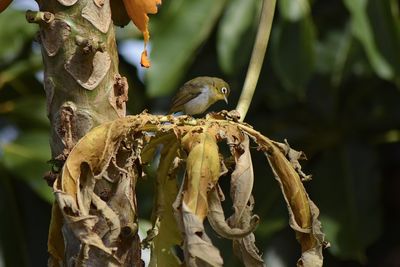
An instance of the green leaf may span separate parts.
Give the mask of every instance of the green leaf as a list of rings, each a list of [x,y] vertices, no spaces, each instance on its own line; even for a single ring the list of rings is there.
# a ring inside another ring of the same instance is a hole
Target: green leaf
[[[303,96],[305,92],[305,86],[313,74],[314,68],[316,50],[314,45],[316,42],[315,27],[310,15],[297,22],[293,22],[281,21],[277,29],[275,29],[275,35],[272,44],[272,58],[275,69],[279,78],[286,89],[296,92],[298,96]]]
[[[182,1],[178,7],[175,7],[174,16],[163,16],[161,21],[156,22],[159,24],[169,25],[161,30],[157,30],[152,36],[152,49],[150,57],[152,64],[151,68],[147,71],[147,94],[152,97],[166,95],[176,90],[178,85],[185,74],[189,65],[193,60],[196,51],[209,35],[222,11],[225,4],[225,0],[204,0],[202,1]]]
[[[367,55],[369,61],[376,74],[382,78],[387,79],[392,79],[394,75],[393,69],[389,64],[387,60],[383,57],[375,41],[370,19],[369,18],[367,12],[367,8],[368,0],[343,0],[345,5],[351,14],[351,18],[352,30],[354,35],[362,44]]]
[[[310,13],[310,5],[308,0],[280,0],[279,2],[278,0],[279,10],[281,14],[284,19],[292,22],[299,21]]]
[[[49,202],[53,202],[53,195],[50,188],[43,178],[43,174],[51,168],[47,163],[51,156],[50,152],[48,132],[42,131],[32,131],[23,133],[15,142],[7,144],[2,147],[3,155],[0,159],[3,163],[5,168],[19,178],[25,181],[40,197]]]
[[[380,176],[375,152],[367,145],[356,143],[346,145],[337,147],[325,152],[318,163],[313,174],[314,179],[310,185],[313,189],[311,195],[315,200],[321,211],[321,219],[323,228],[328,240],[331,244],[330,252],[342,258],[349,259],[353,259],[361,261],[365,260],[365,250],[370,245],[380,236],[382,225],[381,226],[380,188]]]
[[[220,22],[217,34],[217,43],[218,61],[223,71],[228,74],[232,74],[240,69],[249,61],[252,45],[254,41],[255,29],[254,27],[259,20],[260,1],[252,0],[248,0],[244,1],[240,0],[231,0],[229,3]]]
[[[367,10],[371,24],[372,29],[377,48],[386,61],[392,68],[395,73],[394,78],[399,86],[400,84],[400,49],[399,51],[400,43],[400,26],[399,5],[397,1],[393,0],[381,1],[383,0],[369,0]]]
[[[1,27],[0,34],[0,62],[3,63],[12,60],[18,53],[23,47],[26,43],[31,41],[35,33],[38,29],[38,26],[27,23],[24,12],[20,11],[13,10],[12,8],[7,8],[0,16],[0,23]]]

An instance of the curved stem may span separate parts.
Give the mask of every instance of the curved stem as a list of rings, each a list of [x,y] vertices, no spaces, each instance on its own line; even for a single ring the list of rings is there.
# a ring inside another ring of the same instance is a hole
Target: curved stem
[[[272,23],[275,10],[276,0],[263,0],[263,3],[259,25],[255,42],[252,53],[251,59],[242,91],[238,104],[236,108],[240,115],[240,121],[243,121],[246,115],[250,105],[257,83],[260,73],[266,50],[270,34]]]

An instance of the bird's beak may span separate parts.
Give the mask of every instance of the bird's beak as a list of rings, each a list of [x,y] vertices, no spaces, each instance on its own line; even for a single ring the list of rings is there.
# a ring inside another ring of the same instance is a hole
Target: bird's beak
[[[227,104],[228,104],[228,100],[226,95],[224,95],[224,99]]]

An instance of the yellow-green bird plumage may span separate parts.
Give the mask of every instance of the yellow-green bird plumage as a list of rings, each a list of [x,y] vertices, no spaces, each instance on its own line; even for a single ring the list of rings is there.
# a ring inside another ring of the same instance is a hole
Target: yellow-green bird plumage
[[[191,115],[200,114],[206,111],[211,105],[220,100],[224,100],[228,102],[227,98],[230,93],[230,89],[228,84],[223,80],[219,78],[213,77],[202,76],[193,79],[187,82],[181,87],[176,95],[173,100],[172,106],[169,113],[172,113],[182,111],[186,114]]]

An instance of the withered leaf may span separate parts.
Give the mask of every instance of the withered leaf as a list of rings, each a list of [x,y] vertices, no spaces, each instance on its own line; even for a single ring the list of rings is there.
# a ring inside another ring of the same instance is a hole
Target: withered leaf
[[[253,233],[250,234],[240,239],[233,240],[233,249],[236,256],[243,262],[246,267],[260,267],[264,266],[263,260],[259,254],[259,251],[255,244],[255,237]],[[250,198],[238,222],[236,222],[238,227],[242,228],[246,228],[250,227],[253,219],[252,212],[254,205],[254,199],[251,195]],[[233,216],[228,219],[229,225],[233,225]]]
[[[265,267],[264,260],[260,257],[258,248],[255,245],[255,237],[253,233],[252,233],[241,239],[233,241],[233,248],[235,255],[239,257],[246,267]]]
[[[252,216],[251,221],[249,227],[243,229],[239,228],[231,228],[225,220],[224,212],[221,205],[221,200],[219,196],[218,189],[219,188],[215,187],[210,191],[208,200],[209,208],[209,212],[207,217],[210,224],[213,229],[222,237],[229,239],[237,239],[246,236],[255,230],[259,222],[259,216]]]
[[[212,245],[211,241],[205,232],[203,224],[201,220],[188,208],[184,202],[183,202],[181,207],[182,211],[182,215],[184,231],[185,235],[184,242],[184,250],[186,262],[188,267],[217,267],[223,265],[223,261],[221,256],[217,248]]]
[[[106,178],[111,167],[122,177],[130,177],[133,166],[140,165],[141,141],[145,142],[142,156],[145,162],[150,162],[159,143],[164,146],[159,169],[156,208],[154,214],[154,234],[150,243],[153,247],[152,266],[158,265],[161,261],[168,262],[168,266],[178,266],[179,262],[171,251],[170,247],[181,243],[178,227],[182,235],[186,266],[222,266],[223,262],[218,250],[212,244],[204,230],[203,222],[207,213],[211,224],[221,236],[233,238],[234,253],[243,261],[246,267],[263,266],[263,261],[255,245],[255,237],[251,232],[254,228],[258,217],[252,214],[254,202],[251,193],[253,182],[253,175],[248,136],[254,140],[265,153],[281,188],[289,211],[290,225],[296,232],[297,238],[302,248],[302,255],[298,262],[298,266],[316,267],[322,266],[322,249],[326,244],[318,218],[319,210],[309,198],[300,179],[298,160],[300,156],[295,150],[278,145],[247,125],[230,120],[216,119],[194,119],[186,117],[158,116],[143,113],[137,116],[130,116],[99,126],[88,133],[71,151],[62,171],[62,177],[53,184],[58,204],[64,217],[64,221],[73,231],[82,244],[82,248],[97,247],[114,260],[123,260],[116,256],[113,245],[120,228],[135,215],[136,200],[134,193],[129,189],[135,187],[135,179],[124,179],[112,190],[119,193],[120,198],[114,197],[106,202],[98,196],[91,197],[95,192],[92,185],[99,180],[115,183],[119,180]],[[235,159],[235,170],[232,175],[231,193],[236,213],[228,219],[226,224],[217,189],[217,182],[224,169],[218,150],[217,139],[228,141]],[[182,158],[181,148],[187,152],[185,177],[178,194],[175,174],[178,158]],[[49,249],[55,259],[62,256],[62,246],[49,240]],[[109,239],[98,233],[96,225],[105,220],[112,229],[107,233]],[[121,150],[133,153],[117,167],[116,157]],[[60,223],[52,219],[51,235],[54,242],[54,236],[60,232]],[[118,223],[114,212],[116,208],[130,211],[119,215]],[[173,222],[170,206],[176,196],[173,206],[177,223]],[[155,138],[143,138],[147,133]],[[125,201],[121,207],[115,203]]]
[[[298,159],[306,158],[302,152],[298,152],[292,149],[286,144],[278,143],[273,141],[262,135],[258,132],[244,124],[237,125],[243,130],[259,145],[261,150],[264,151],[275,177],[279,184],[288,208],[289,216],[289,224],[296,232],[296,237],[302,248],[302,255],[298,262],[298,266],[318,267],[322,265],[323,261],[322,248],[329,246],[329,243],[325,241],[325,237],[321,230],[321,224],[318,218],[319,210],[310,199],[302,183],[301,177],[306,179],[310,177],[302,173]]]
[[[292,165],[293,167],[299,175],[302,181],[306,181],[311,180],[311,175],[306,175],[302,170],[299,160],[305,160],[307,159],[305,154],[301,151],[297,151],[291,148],[289,144],[285,138],[285,143],[273,142],[273,144],[277,145],[281,150]]]
[[[53,258],[54,264],[54,266],[58,266],[57,262],[62,262],[64,254],[65,247],[64,246],[64,241],[62,235],[61,229],[63,224],[63,216],[57,203],[53,203],[52,208],[51,220],[49,229],[48,244],[47,243],[49,255],[50,254]]]
[[[293,166],[284,155],[277,147],[273,146],[266,155],[273,171],[276,179],[280,185],[284,198],[286,202],[289,214],[289,224],[296,232],[296,236],[302,248],[302,255],[298,262],[298,266],[317,267],[322,266],[323,261],[322,248],[326,246],[324,235],[321,230],[321,224],[318,219],[319,210],[309,198],[302,183],[299,175],[296,171]]]
[[[180,261],[174,254],[172,250],[175,245],[180,245],[182,241],[181,235],[174,217],[172,205],[178,193],[178,187],[176,179],[176,170],[173,165],[173,162],[177,154],[178,144],[174,137],[170,141],[165,143],[161,153],[161,157],[157,173],[156,192],[157,191],[153,217],[155,219],[153,228],[157,227],[158,234],[152,239],[151,250],[150,267],[165,266],[176,267],[180,266]],[[155,139],[156,142],[161,139]]]
[[[146,49],[144,49],[144,50],[141,54],[141,58],[140,62],[141,66],[145,68],[149,68],[151,65],[150,61],[148,57],[148,54]]]
[[[149,18],[147,14],[153,14],[157,13],[157,5],[161,4],[161,0],[123,0],[126,10],[129,16],[138,29],[143,33],[145,42],[149,40],[148,24]]]
[[[62,212],[65,219],[70,228],[73,232],[82,242],[84,244],[96,247],[106,253],[111,257],[113,257],[113,249],[109,248],[105,246],[101,239],[93,230],[94,225],[98,222],[98,217],[93,215],[84,215],[80,214],[75,202],[73,198],[69,195],[60,191],[55,193],[56,199]],[[119,260],[115,259],[117,262]]]
[[[58,207],[61,211],[64,218],[64,222],[59,217],[59,213],[53,212],[53,217],[51,223],[48,245],[49,251],[53,257],[53,262],[63,254],[63,248],[61,231],[62,223],[67,224],[68,228],[72,231],[82,244],[81,248],[89,251],[91,247],[96,247],[109,256],[109,262],[118,261],[114,252],[113,243],[117,240],[122,226],[126,226],[125,215],[129,215],[130,222],[135,212],[130,210],[135,207],[134,198],[131,191],[133,185],[129,184],[130,194],[124,191],[118,192],[122,185],[133,180],[128,177],[119,183],[114,193],[122,194],[121,198],[114,197],[107,205],[101,198],[94,194],[94,184],[106,176],[106,169],[120,147],[121,141],[131,129],[147,123],[147,116],[137,119],[122,119],[107,123],[93,129],[79,141],[71,151],[64,165],[61,177],[53,185]],[[124,213],[118,215],[112,210],[114,201],[127,204],[124,208]],[[129,172],[119,167],[115,170],[123,172],[121,177],[125,177]],[[133,153],[138,155],[138,146],[134,148]],[[108,226],[99,228],[99,224]]]
[[[230,192],[233,203],[234,213],[231,219],[234,226],[236,226],[242,215],[250,198],[253,189],[254,177],[253,168],[249,146],[249,138],[247,135],[243,135],[241,143],[237,146],[231,146],[231,152],[235,159],[236,165],[234,170],[231,176],[231,188]]]
[[[149,18],[147,14],[155,14],[158,10],[157,5],[161,4],[161,0],[123,0],[126,10],[129,16],[138,29],[143,33],[144,39],[144,50],[142,56],[141,62],[142,66],[147,68],[150,67],[150,63],[147,57],[146,45],[149,40],[150,36],[148,28],[148,24]]]
[[[218,179],[220,174],[220,166],[218,148],[215,137],[206,131],[200,133],[193,131],[188,133],[183,139],[183,145],[189,152],[189,153],[186,163],[186,170],[185,183],[186,187],[183,194],[183,201],[191,211],[199,217],[202,222],[208,213],[207,194],[210,188],[214,186]]]

